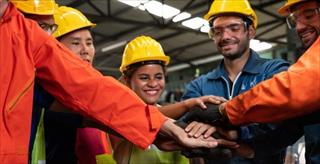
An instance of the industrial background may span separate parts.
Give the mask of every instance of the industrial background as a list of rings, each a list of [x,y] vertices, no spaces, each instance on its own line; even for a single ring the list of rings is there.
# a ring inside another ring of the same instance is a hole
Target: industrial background
[[[119,69],[124,48],[127,43],[138,35],[148,35],[160,42],[164,49],[165,53],[171,57],[171,61],[168,68],[167,83],[167,90],[183,90],[185,84],[192,79],[215,68],[222,58],[217,51],[212,40],[208,37],[207,32],[209,28],[207,22],[202,19],[209,9],[213,0],[57,0],[58,5],[65,5],[76,8],[83,12],[91,21],[98,25],[93,29],[96,51],[94,63],[95,68],[106,75],[114,76],[116,78],[120,76]],[[259,25],[255,39],[250,46],[264,57],[269,58],[282,58],[291,62],[294,62],[299,54],[299,45],[295,34],[291,32],[287,29],[285,18],[281,17],[276,10],[286,2],[282,0],[251,0],[250,3],[257,13]]]

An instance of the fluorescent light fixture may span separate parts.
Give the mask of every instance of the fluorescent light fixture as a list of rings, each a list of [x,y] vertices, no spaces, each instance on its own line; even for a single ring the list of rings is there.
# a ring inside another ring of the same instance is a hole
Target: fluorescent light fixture
[[[180,13],[180,10],[178,9],[165,4],[163,6],[163,16],[161,16],[165,19],[171,18],[172,17]]]
[[[272,44],[265,42],[261,42],[260,40],[252,39],[250,42],[250,48],[254,50],[255,51],[260,52],[258,51],[263,51],[269,49],[270,49],[274,46]]]
[[[190,62],[195,65],[200,65],[216,61],[224,59],[222,55],[212,55],[214,56],[207,57],[205,58],[192,61]],[[180,64],[172,66],[170,66],[167,68],[167,72],[172,72],[182,70],[190,67],[190,65],[185,63],[184,64]]]
[[[224,59],[223,58],[223,56],[221,55],[215,55],[208,57],[192,61],[190,62],[195,65],[199,65],[208,63],[220,60]]]
[[[118,42],[114,44],[112,44],[108,46],[101,49],[102,52],[106,52],[110,51],[114,49],[116,49],[123,46],[127,44],[127,41],[120,41],[122,42]]]
[[[183,25],[192,29],[198,29],[204,25],[206,25],[208,22],[205,20],[199,17],[195,17],[197,18],[193,18],[182,22],[182,26]]]
[[[170,18],[180,13],[180,10],[177,9],[168,5],[160,3],[161,2],[155,1],[150,1],[146,3],[145,2],[144,6],[148,12],[159,17],[164,17],[162,18],[166,19]]]
[[[143,11],[145,11],[147,9],[143,6],[145,5],[139,5],[138,8],[139,9]]]
[[[205,33],[209,33],[210,27],[209,25],[205,25],[201,27],[200,30],[201,32]]]
[[[139,6],[141,4],[141,0],[117,0],[120,2],[126,4],[130,6],[135,7]]]
[[[180,22],[178,21],[184,20],[191,17],[191,14],[186,12],[183,12],[175,16],[172,20],[174,22]]]
[[[177,65],[168,67],[166,71],[168,72],[172,72],[180,70],[187,68],[191,67],[190,66],[189,64],[179,64]]]

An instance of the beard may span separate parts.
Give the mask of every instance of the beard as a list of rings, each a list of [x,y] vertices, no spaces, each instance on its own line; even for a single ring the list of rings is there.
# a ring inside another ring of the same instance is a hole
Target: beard
[[[308,26],[302,29],[297,31],[298,34],[301,41],[303,45],[303,48],[306,50],[315,42],[320,35],[320,29],[316,28],[318,27],[310,26]]]
[[[245,39],[241,40],[236,38],[232,39],[228,39],[222,40],[222,41],[218,43],[218,50],[224,57],[225,58],[229,60],[234,60],[239,58],[242,57],[245,52],[249,47],[249,37],[248,35]],[[223,50],[223,47],[229,45],[237,45],[236,50],[233,50],[230,52]]]

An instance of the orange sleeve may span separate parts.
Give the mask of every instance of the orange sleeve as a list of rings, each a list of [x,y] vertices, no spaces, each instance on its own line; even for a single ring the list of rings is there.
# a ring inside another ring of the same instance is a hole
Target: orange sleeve
[[[152,143],[161,126],[164,122],[165,118],[156,107],[146,105],[134,92],[111,77],[103,76],[90,65],[82,61],[59,43],[52,38],[48,38],[44,43],[40,43],[41,47],[35,51],[34,59],[36,67],[36,76],[40,84],[57,99],[66,106],[83,115],[93,119],[111,128],[141,148],[145,148]]]
[[[229,119],[232,124],[237,125],[245,124],[255,122],[275,122],[294,117],[311,113],[316,110],[320,110],[320,36],[315,43],[301,56],[299,60],[286,71],[276,75],[274,77],[259,84],[248,91],[238,96],[226,103],[226,111]]]

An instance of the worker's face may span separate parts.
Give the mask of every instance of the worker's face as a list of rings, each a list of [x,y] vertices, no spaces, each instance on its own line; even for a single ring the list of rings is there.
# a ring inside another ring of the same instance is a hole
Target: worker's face
[[[165,83],[165,77],[163,69],[161,65],[157,64],[148,64],[140,67],[134,72],[129,82],[129,85],[132,90],[146,103],[151,105],[155,105],[159,99],[164,89]]]
[[[215,45],[216,45],[219,52],[226,58],[231,60],[236,59],[242,56],[249,48],[249,44],[250,40],[254,37],[255,31],[253,27],[252,26],[248,29],[246,29],[245,24],[245,23],[240,17],[234,16],[220,16],[214,20],[212,26],[211,31]]]
[[[50,15],[26,15],[27,18],[35,20],[44,31],[45,31],[50,35],[56,30],[58,26],[57,25],[56,23],[55,25],[54,17]]]
[[[306,49],[310,47],[313,44],[320,34],[320,5],[318,2],[314,1],[306,1],[303,3],[301,3],[291,8],[292,13],[288,16],[287,21],[291,23],[295,29],[301,40],[303,44],[303,45]]]
[[[92,64],[95,53],[95,49],[93,43],[93,39],[91,34],[89,30],[87,29],[79,29],[81,30],[74,31],[62,37],[60,41],[63,44],[68,48],[74,53],[78,55],[81,59]]]

